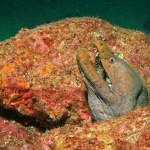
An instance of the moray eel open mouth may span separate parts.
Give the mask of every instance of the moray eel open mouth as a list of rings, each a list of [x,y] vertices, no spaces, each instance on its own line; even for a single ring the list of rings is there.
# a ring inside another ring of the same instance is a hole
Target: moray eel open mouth
[[[106,71],[104,68],[100,59],[100,57],[98,53],[97,49],[95,49],[95,67],[93,66],[92,65],[89,60],[88,57],[87,53],[83,50],[80,50],[78,53],[78,57],[77,62],[80,72],[82,75],[82,77],[88,88],[93,89],[93,91],[95,94],[99,92],[95,89],[97,88],[92,88],[94,87],[94,83],[91,78],[93,78],[97,76],[90,74],[90,76],[87,69],[92,72],[93,71],[98,74],[101,79],[103,79],[103,80],[106,84],[110,90],[111,92],[112,90],[112,84]],[[84,57],[86,61],[86,64],[84,64],[83,60],[82,62],[83,58]],[[80,62],[79,60],[80,58]]]
[[[77,63],[84,82],[87,88],[88,92],[88,102],[91,113],[94,120],[106,120],[121,116],[122,115],[135,108],[138,106],[143,106],[148,105],[148,94],[146,89],[143,85],[141,79],[135,70],[130,66],[123,60],[116,56],[107,46],[104,42],[100,41],[96,41],[95,43],[96,49],[97,47],[95,54],[95,68],[90,61],[89,57],[86,51],[85,50],[81,50],[77,51]]]
[[[99,53],[96,47],[95,49],[95,69],[96,71],[100,76],[107,84],[110,89],[111,92],[112,90],[112,84],[110,80],[109,76],[103,66],[100,58]]]

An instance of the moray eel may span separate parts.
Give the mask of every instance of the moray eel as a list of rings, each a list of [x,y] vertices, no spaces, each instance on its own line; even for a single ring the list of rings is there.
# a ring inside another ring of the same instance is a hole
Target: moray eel
[[[146,89],[143,85],[141,79],[135,70],[123,60],[114,54],[109,48],[103,41],[96,41],[95,44],[96,48],[95,63],[95,67],[90,63],[89,57],[85,50],[78,50],[76,56],[78,67],[82,76],[84,82],[87,88],[88,98],[88,104],[91,111],[91,113],[93,120],[107,120],[124,115],[125,114],[129,111],[134,109],[139,106],[143,107],[144,106],[148,105],[148,93]]]

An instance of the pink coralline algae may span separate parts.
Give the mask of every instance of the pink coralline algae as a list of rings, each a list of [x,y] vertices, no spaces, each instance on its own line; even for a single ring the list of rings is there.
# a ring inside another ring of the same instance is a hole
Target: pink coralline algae
[[[150,37],[138,31],[129,30],[114,26],[101,19],[84,17],[82,18],[74,18],[66,19],[53,23],[43,25],[30,30],[25,28],[21,29],[16,36],[13,37],[0,43],[0,106],[13,110],[24,116],[32,117],[43,126],[49,129],[67,124],[70,125],[82,126],[82,124],[86,124],[88,129],[91,119],[90,113],[87,105],[85,93],[86,89],[78,69],[76,62],[76,51],[79,49],[85,49],[90,56],[92,62],[94,62],[94,48],[93,44],[96,39],[105,41],[114,52],[122,55],[124,60],[128,62],[139,74],[148,90],[150,95],[150,61],[149,57],[150,49]],[[85,130],[84,140],[80,144],[84,147],[84,141],[86,142],[88,137],[86,136],[87,132],[85,125],[82,129],[81,133]],[[120,131],[125,130],[127,126],[123,126],[124,121],[120,119]],[[139,108],[138,113],[139,115],[149,110],[149,106],[143,110]],[[90,142],[90,148],[95,145],[96,136]],[[65,133],[66,138],[75,140],[79,142],[79,139],[73,136],[67,137]],[[52,139],[48,139],[50,144],[56,144]],[[149,138],[146,129],[145,138]],[[103,149],[103,143],[100,139],[100,145]],[[113,130],[113,122],[110,126]],[[114,131],[118,132],[116,127]],[[96,134],[96,132],[92,132],[91,134]],[[108,124],[106,121],[103,125]],[[145,125],[149,122],[145,121]],[[118,139],[117,143],[122,139]],[[144,135],[142,140],[144,142]],[[126,145],[129,144],[124,141]],[[130,115],[132,116],[132,111]]]
[[[1,117],[0,118],[0,149],[10,149],[14,150],[25,149],[32,150],[33,148],[34,139],[38,136],[42,135],[41,134],[41,133],[37,131],[33,128],[28,129],[22,126],[14,121],[9,121]]]

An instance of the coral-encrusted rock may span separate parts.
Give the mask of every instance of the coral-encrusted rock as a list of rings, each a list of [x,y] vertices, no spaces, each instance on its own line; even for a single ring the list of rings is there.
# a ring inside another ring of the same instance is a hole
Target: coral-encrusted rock
[[[66,126],[56,129],[54,129],[43,134],[34,144],[34,146],[35,150],[110,150],[135,150],[137,149],[142,150],[146,150],[150,149],[150,107],[148,108],[142,109],[138,108],[136,111],[130,112],[127,115],[117,119],[110,121],[104,121],[91,124],[86,124],[82,126],[84,127],[72,126],[66,125]]]
[[[0,43],[0,105],[6,108],[10,108],[24,115],[33,116],[44,126],[53,127],[57,125],[61,125],[66,123],[75,124],[83,120],[90,121],[90,116],[84,94],[85,90],[86,90],[81,78],[76,62],[75,54],[77,49],[84,48],[92,57],[94,51],[93,44],[96,39],[103,39],[114,51],[122,53],[125,60],[129,62],[139,73],[148,89],[150,92],[150,61],[149,57],[150,47],[150,37],[145,35],[141,32],[128,30],[113,26],[103,20],[95,18],[74,18],[70,19],[67,19],[53,23],[43,25],[31,30],[25,29],[21,29],[17,35],[12,38]]]
[[[30,127],[30,130],[24,127],[19,124],[14,122],[15,121],[9,121],[1,117],[0,118],[0,149],[3,150],[32,150],[33,148],[33,142],[36,137],[41,135],[41,133],[36,130],[35,129]]]

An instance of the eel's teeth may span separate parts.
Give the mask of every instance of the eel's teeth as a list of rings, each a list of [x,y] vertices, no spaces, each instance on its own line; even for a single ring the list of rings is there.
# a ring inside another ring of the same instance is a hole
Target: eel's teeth
[[[111,90],[112,90],[112,84],[109,78],[107,77],[106,76],[106,81]]]
[[[99,53],[97,48],[96,47],[94,48],[95,52],[94,50],[95,56],[95,62],[96,70],[99,75],[101,75],[101,76],[106,82],[110,89],[112,90],[112,84],[110,80],[107,75],[107,72],[105,76],[104,74],[105,70],[102,65],[103,64],[100,65],[101,62],[100,59]],[[103,72],[103,77],[102,75]],[[101,69],[100,67],[101,65]]]
[[[95,58],[95,68],[98,74],[105,80],[105,71],[102,65],[99,54],[97,48],[94,48],[95,52],[94,50]]]
[[[97,48],[94,48],[95,57],[99,57],[99,54]]]
[[[109,84],[111,84],[110,80],[107,76],[106,78],[106,82]]]

